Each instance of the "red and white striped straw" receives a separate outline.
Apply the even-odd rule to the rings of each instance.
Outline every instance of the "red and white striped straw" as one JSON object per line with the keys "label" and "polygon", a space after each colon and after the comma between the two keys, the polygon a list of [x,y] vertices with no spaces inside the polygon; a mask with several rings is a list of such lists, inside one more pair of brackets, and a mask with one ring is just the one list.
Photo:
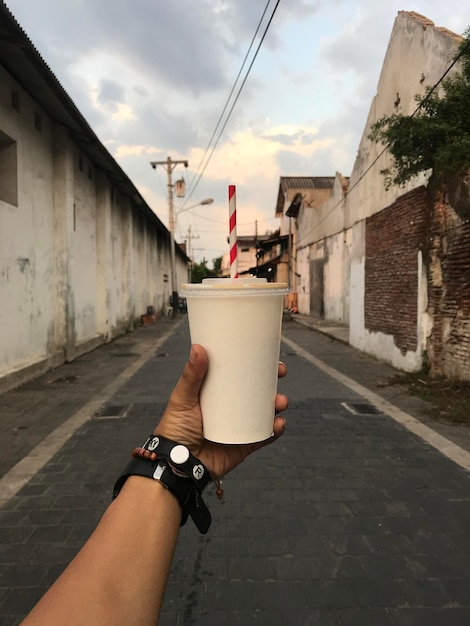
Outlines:
{"label": "red and white striped straw", "polygon": [[230,235],[229,239],[230,251],[230,278],[238,278],[237,240],[236,217],[236,185],[228,185],[229,207],[229,221]]}

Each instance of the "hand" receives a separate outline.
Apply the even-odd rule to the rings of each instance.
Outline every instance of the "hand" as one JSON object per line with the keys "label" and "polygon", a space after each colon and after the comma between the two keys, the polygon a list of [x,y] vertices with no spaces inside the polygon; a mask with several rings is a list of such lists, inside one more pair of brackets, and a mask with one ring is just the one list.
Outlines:
{"label": "hand", "polygon": [[[208,368],[208,357],[204,348],[198,344],[194,344],[191,349],[189,360],[186,364],[181,376],[172,393],[163,416],[156,428],[154,434],[160,435],[187,446],[194,455],[202,461],[214,478],[221,478],[244,460],[252,452],[273,442],[283,434],[285,426],[285,419],[279,415],[274,418],[273,429],[274,435],[266,441],[249,444],[230,445],[214,443],[204,439],[203,435],[202,416],[199,400],[199,394],[201,386]],[[282,411],[286,409],[289,401],[285,395],[277,394],[275,404],[276,411]],[[278,375],[283,378],[288,371],[284,363],[279,363]]]}

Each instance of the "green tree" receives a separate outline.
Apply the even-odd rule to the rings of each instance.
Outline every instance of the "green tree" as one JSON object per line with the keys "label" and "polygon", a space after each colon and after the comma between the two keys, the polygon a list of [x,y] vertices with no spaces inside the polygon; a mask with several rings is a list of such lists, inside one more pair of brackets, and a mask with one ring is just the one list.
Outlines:
{"label": "green tree", "polygon": [[221,269],[223,256],[215,257],[212,261],[213,266],[213,270],[217,277],[221,275]]}
{"label": "green tree", "polygon": [[384,116],[372,125],[369,138],[376,143],[382,143],[392,154],[392,164],[390,168],[381,170],[387,190],[393,185],[402,185],[422,172],[430,170],[437,177],[466,173],[470,167],[470,117],[468,110],[470,99],[470,29],[467,29],[464,39],[454,60],[461,60],[461,70],[442,82],[442,95],[439,95],[436,89],[428,87],[424,94],[415,96],[418,107],[414,114],[409,116],[398,114]]}
{"label": "green tree", "polygon": [[200,283],[204,278],[215,277],[217,276],[215,272],[207,267],[207,261],[204,257],[200,263],[193,263],[191,274],[191,283]]}

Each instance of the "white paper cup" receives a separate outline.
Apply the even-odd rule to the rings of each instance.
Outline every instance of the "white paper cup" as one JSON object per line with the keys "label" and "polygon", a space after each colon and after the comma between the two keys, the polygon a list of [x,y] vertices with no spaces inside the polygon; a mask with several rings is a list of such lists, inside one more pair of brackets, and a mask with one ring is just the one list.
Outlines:
{"label": "white paper cup", "polygon": [[283,299],[288,290],[286,283],[269,283],[264,279],[205,279],[202,283],[182,285],[181,293],[187,300],[187,304],[191,342],[200,344],[206,349],[209,359],[209,369],[202,388],[200,398],[205,438],[214,442],[236,444],[263,441],[271,436],[275,409],[283,304]]}

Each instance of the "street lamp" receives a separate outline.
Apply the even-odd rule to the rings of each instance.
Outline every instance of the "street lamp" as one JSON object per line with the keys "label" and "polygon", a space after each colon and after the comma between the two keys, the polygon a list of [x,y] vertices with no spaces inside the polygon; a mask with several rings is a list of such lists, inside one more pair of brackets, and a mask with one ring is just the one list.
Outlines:
{"label": "street lamp", "polygon": [[[202,200],[198,203],[182,209],[180,211],[176,210],[176,218],[182,213],[189,210],[201,205],[208,205],[213,203],[215,201],[211,198]],[[191,247],[191,227],[190,225],[188,232],[189,241],[188,246],[188,257],[190,258],[189,269],[189,282],[191,282],[192,270]]]}
{"label": "street lamp", "polygon": [[201,201],[196,204],[190,206],[176,211],[176,217],[182,213],[189,210],[201,205],[208,205],[213,203],[214,199],[213,198],[209,198]]}
{"label": "street lamp", "polygon": [[188,160],[173,160],[168,156],[166,161],[153,161],[149,163],[154,170],[159,165],[163,166],[166,170],[167,174],[168,200],[169,214],[170,248],[171,269],[173,318],[177,315],[178,308],[178,294],[176,288],[176,270],[174,236],[174,221],[173,198],[173,193],[172,172],[176,166],[181,164],[188,168]]}
{"label": "street lamp", "polygon": [[[188,160],[173,160],[168,156],[165,161],[153,161],[149,163],[154,170],[158,166],[162,166],[166,169],[167,175],[169,219],[170,249],[171,280],[173,317],[177,315],[179,303],[176,280],[175,240],[174,242],[175,218],[179,213],[174,214],[173,199],[173,193],[172,172],[177,165],[184,165],[187,169],[188,165]],[[202,204],[211,204],[214,199],[206,199],[194,205],[179,211],[181,213]]]}
{"label": "street lamp", "polygon": [[172,288],[172,298],[173,316],[177,316],[179,309],[179,299],[177,286],[176,271],[175,248],[174,241],[176,220],[179,215],[184,212],[201,205],[208,205],[215,201],[211,198],[207,198],[195,204],[180,210],[173,211],[173,202],[169,203],[170,209],[170,224],[171,246],[171,266]]}

